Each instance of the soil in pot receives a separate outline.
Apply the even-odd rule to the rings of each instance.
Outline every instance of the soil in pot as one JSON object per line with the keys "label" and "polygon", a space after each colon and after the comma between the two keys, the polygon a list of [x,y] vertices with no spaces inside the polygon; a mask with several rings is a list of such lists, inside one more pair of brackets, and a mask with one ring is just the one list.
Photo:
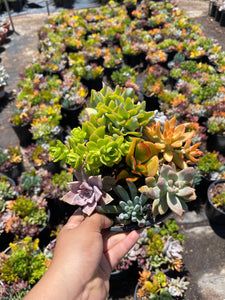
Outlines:
{"label": "soil in pot", "polygon": [[209,220],[210,224],[215,225],[220,225],[225,226],[225,180],[219,180],[214,182],[209,186],[208,191],[208,201],[206,207],[206,214]]}

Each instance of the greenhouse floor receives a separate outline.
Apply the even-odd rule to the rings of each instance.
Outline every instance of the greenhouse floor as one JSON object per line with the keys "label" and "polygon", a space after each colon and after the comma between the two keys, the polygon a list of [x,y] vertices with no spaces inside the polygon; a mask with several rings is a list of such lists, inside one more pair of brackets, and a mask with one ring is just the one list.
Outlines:
{"label": "greenhouse floor", "polygon": [[[190,284],[185,296],[185,300],[225,300],[225,228],[212,228],[209,223],[205,214],[205,204],[203,203],[195,210],[190,211],[184,214],[183,218],[174,217],[185,237],[184,250],[184,261],[188,279]],[[31,63],[33,57],[37,51],[38,40],[37,31],[44,22],[47,17],[47,12],[32,13],[13,15],[13,21],[15,28],[15,32],[11,31],[6,43],[0,47],[0,54],[1,62],[5,67],[10,77],[6,88],[7,96],[5,103],[1,104],[0,111],[0,146],[3,147],[20,144],[13,130],[8,123],[8,119],[11,113],[13,102],[13,90],[17,90],[17,84],[19,81],[19,73],[23,72],[25,66]],[[178,0],[179,7],[185,11],[187,15],[195,20],[197,24],[201,24],[206,37],[217,39],[225,51],[225,28],[221,27],[207,15],[208,11],[208,2],[203,0],[194,0],[190,1]],[[131,295],[123,298],[117,298],[113,297],[109,299],[132,299]]]}

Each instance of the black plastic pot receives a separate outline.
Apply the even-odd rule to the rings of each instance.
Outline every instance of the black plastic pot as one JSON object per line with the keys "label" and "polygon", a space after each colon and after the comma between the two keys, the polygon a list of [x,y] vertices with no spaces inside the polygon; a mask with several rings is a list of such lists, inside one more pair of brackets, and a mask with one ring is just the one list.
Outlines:
{"label": "black plastic pot", "polygon": [[198,202],[202,203],[202,204],[207,202],[207,192],[210,185],[213,181],[208,178],[204,176],[201,177],[201,182],[197,185],[195,185],[195,190],[197,198],[195,201],[188,202],[187,205],[190,206],[197,204],[195,203]]}
{"label": "black plastic pot", "polygon": [[128,225],[120,226],[113,226],[108,229],[109,231],[114,232],[126,232],[130,231],[137,230],[148,227],[152,227],[152,226],[161,222],[165,219],[171,214],[171,210],[169,208],[166,213],[162,215],[158,215],[155,217],[153,217],[147,221],[145,225],[142,227],[138,226],[136,223]]}
{"label": "black plastic pot", "polygon": [[225,185],[225,180],[217,180],[219,181],[215,181],[212,183],[210,185],[207,192],[207,201],[208,199],[206,206],[206,214],[211,225],[215,226],[216,225],[223,226],[224,229],[225,223],[225,212],[219,209],[214,205],[210,196],[210,192],[213,187],[220,183],[224,183]]}
{"label": "black plastic pot", "polygon": [[209,11],[208,12],[209,16],[214,17],[215,17],[216,10],[217,6],[215,2],[211,1],[209,3]]}
{"label": "black plastic pot", "polygon": [[29,146],[32,142],[32,133],[30,131],[31,125],[29,124],[23,124],[16,126],[12,125],[12,127],[19,139],[21,148],[22,147],[26,147]]}
{"label": "black plastic pot", "polygon": [[137,264],[134,262],[135,263],[126,270],[121,270],[114,272],[111,273],[110,280],[109,279],[110,286],[109,293],[110,299],[116,299],[125,298],[125,297],[130,295],[134,291],[138,278],[138,273],[139,269],[137,268]]}
{"label": "black plastic pot", "polygon": [[23,170],[23,164],[22,162],[17,164],[16,164],[10,168],[3,171],[1,172],[8,177],[13,179],[16,183],[18,182],[18,178],[21,174]]}
{"label": "black plastic pot", "polygon": [[146,111],[149,111],[160,110],[159,100],[158,97],[154,96],[149,96],[144,93],[144,95],[143,93],[144,99],[146,103]]}
{"label": "black plastic pot", "polygon": [[126,5],[126,8],[128,16],[132,19],[134,19],[134,18],[132,14],[132,13],[136,8],[136,6],[134,5]]}
{"label": "black plastic pot", "polygon": [[33,165],[36,170],[40,170],[38,169],[42,168],[53,174],[58,173],[61,171],[61,168],[59,160],[58,162],[50,161],[52,162],[49,162],[44,165],[39,166],[35,165]]}
{"label": "black plastic pot", "polygon": [[127,54],[123,54],[123,56],[125,64],[126,64],[131,67],[134,67],[140,64],[141,62],[141,54],[133,54],[135,55]]}
{"label": "black plastic pot", "polygon": [[9,243],[13,242],[14,238],[14,235],[13,234],[9,232],[10,233],[6,233],[5,231],[1,234],[0,235],[0,252],[4,251],[9,245]]}
{"label": "black plastic pot", "polygon": [[72,130],[73,128],[79,126],[79,121],[78,119],[79,115],[83,108],[83,105],[78,106],[73,108],[67,108],[61,107],[62,120],[62,124],[65,125],[69,125],[69,126]]}
{"label": "black plastic pot", "polygon": [[108,79],[111,79],[111,76],[113,72],[118,70],[122,67],[122,63],[115,66],[116,67],[109,68],[105,67],[104,70],[104,75],[106,75]]}
{"label": "black plastic pot", "polygon": [[213,134],[215,135],[209,135],[207,141],[207,150],[211,152],[214,150],[219,152],[223,155],[225,155],[225,136],[223,135]]}
{"label": "black plastic pot", "polygon": [[224,9],[221,13],[220,24],[221,27],[225,27],[225,13]]}
{"label": "black plastic pot", "polygon": [[93,90],[100,91],[102,89],[103,85],[102,80],[103,76],[99,76],[99,77],[92,79],[88,79],[83,77],[81,78],[81,82],[88,88],[89,94],[90,95],[91,93],[92,88]]}
{"label": "black plastic pot", "polygon": [[215,16],[215,21],[220,22],[220,20],[222,15],[222,11],[218,9],[220,8],[217,7],[216,9]]}

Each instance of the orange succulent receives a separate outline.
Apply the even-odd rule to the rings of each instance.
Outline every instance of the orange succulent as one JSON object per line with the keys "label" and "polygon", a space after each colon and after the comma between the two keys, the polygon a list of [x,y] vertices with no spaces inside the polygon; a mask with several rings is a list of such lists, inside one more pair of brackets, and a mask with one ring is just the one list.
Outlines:
{"label": "orange succulent", "polygon": [[[193,163],[197,161],[196,158],[201,155],[201,151],[196,148],[200,145],[199,143],[190,147],[191,143],[191,138],[195,135],[196,131],[194,130],[185,132],[190,123],[181,124],[176,127],[176,119],[174,116],[170,121],[166,120],[163,132],[161,130],[161,125],[160,121],[156,124],[154,124],[150,127],[146,127],[145,133],[146,137],[154,144],[152,146],[161,152],[163,156],[163,160],[169,163],[173,161],[178,167],[182,169],[187,167],[188,163]],[[185,158],[189,160],[185,161]],[[185,141],[187,143],[184,145]]]}

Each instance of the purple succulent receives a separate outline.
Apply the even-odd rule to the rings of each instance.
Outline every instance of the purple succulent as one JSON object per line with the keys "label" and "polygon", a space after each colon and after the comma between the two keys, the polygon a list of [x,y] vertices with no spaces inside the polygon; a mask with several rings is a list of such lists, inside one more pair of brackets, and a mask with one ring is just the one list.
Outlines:
{"label": "purple succulent", "polygon": [[83,207],[82,210],[85,214],[90,215],[93,213],[98,203],[101,205],[109,204],[113,199],[109,194],[104,191],[103,184],[103,180],[101,175],[95,176],[87,176],[84,171],[80,169],[75,171],[75,175],[78,181],[70,182],[68,183],[70,187],[70,191],[61,198],[61,200],[68,203],[72,205],[77,205]]}

